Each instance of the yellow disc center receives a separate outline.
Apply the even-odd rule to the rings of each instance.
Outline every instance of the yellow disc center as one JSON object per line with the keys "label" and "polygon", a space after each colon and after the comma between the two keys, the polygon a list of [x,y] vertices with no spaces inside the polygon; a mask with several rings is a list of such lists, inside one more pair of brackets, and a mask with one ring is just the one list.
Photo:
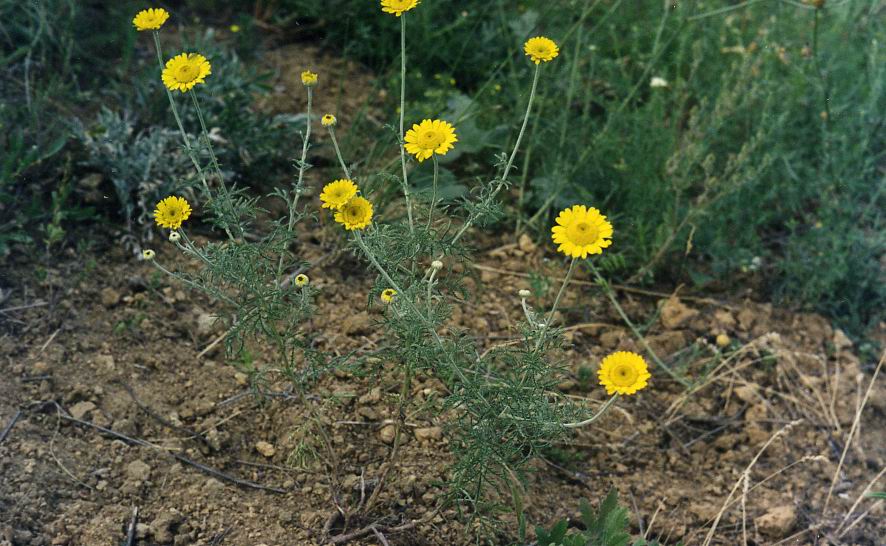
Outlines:
{"label": "yellow disc center", "polygon": [[568,229],[568,236],[570,241],[574,244],[581,246],[592,244],[599,238],[599,229],[594,225],[585,221],[581,221],[573,224]]}
{"label": "yellow disc center", "polygon": [[198,68],[195,64],[187,63],[179,67],[178,72],[178,79],[183,82],[188,82],[194,79],[198,72]]}
{"label": "yellow disc center", "polygon": [[626,364],[618,366],[612,370],[611,379],[614,384],[621,387],[628,387],[632,385],[636,382],[639,375],[637,369],[633,366]]}
{"label": "yellow disc center", "polygon": [[422,146],[427,149],[434,149],[441,145],[443,141],[443,135],[435,131],[431,130],[424,133],[421,138],[422,142]]}
{"label": "yellow disc center", "polygon": [[346,206],[345,209],[345,217],[350,221],[354,221],[359,219],[361,215],[361,207],[355,204],[354,205]]}

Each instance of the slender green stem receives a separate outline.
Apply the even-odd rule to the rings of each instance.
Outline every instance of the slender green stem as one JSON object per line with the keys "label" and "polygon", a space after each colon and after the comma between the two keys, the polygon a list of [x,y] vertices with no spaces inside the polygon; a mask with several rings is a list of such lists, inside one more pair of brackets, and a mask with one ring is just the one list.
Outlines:
{"label": "slender green stem", "polygon": [[[303,191],[303,187],[304,173],[307,168],[307,153],[309,146],[312,125],[311,122],[313,91],[311,86],[307,86],[307,119],[306,128],[303,140],[301,155],[299,162],[298,175],[293,191],[292,201],[289,205],[289,211],[287,229],[287,233],[291,236],[293,231],[297,214],[297,209],[299,198]],[[283,262],[285,254],[282,251],[279,257],[276,277],[278,286],[280,286],[283,269]]]}
{"label": "slender green stem", "polygon": [[193,289],[202,292],[207,293],[211,296],[222,300],[231,305],[236,307],[238,304],[220,292],[212,292],[192,281],[176,273],[172,272],[161,265],[155,259],[151,261],[154,266],[165,274],[182,282]]}
{"label": "slender green stem", "polygon": [[813,13],[813,39],[812,52],[816,70],[818,74],[822,88],[825,116],[824,125],[826,129],[829,125],[831,117],[830,113],[829,96],[829,89],[827,79],[825,73],[820,64],[818,42],[819,44],[819,34],[820,18],[821,8],[816,8]]}
{"label": "slender green stem", "polygon": [[[170,89],[163,85],[166,94],[185,147],[186,153],[191,160],[197,172],[207,196],[210,201],[213,197],[208,185],[206,176],[191,144],[190,138],[184,128],[183,124],[177,105]],[[158,62],[161,74],[164,68],[161,45],[158,31],[153,31],[153,35]]]}
{"label": "slender green stem", "polygon": [[432,155],[433,165],[432,195],[428,217],[427,225],[427,229],[430,230],[437,199],[438,183],[439,165],[436,154]]}
{"label": "slender green stem", "polygon": [[592,263],[589,260],[587,263],[594,275],[598,283],[622,319],[628,326],[639,342],[650,356],[657,366],[664,370],[669,376],[685,387],[691,386],[689,381],[675,372],[661,360],[648,343],[643,335],[629,318],[615,296],[615,294],[608,282],[602,276]]}
{"label": "slender green stem", "polygon": [[570,263],[569,268],[552,306],[551,310],[548,314],[543,329],[547,329],[550,325],[564,293],[566,288],[572,277],[577,259],[574,257]]}
{"label": "slender green stem", "polygon": [[[355,231],[355,240],[369,261],[382,276],[386,281],[397,293],[411,310],[424,324],[440,348],[449,358],[449,364],[455,374],[463,383],[468,384],[467,378],[451,356],[450,351],[445,345],[436,330],[424,315],[408,297],[406,297],[406,293],[393,279],[378,261],[375,256],[365,244],[359,231]],[[482,400],[486,402],[484,397],[478,393]]]}
{"label": "slender green stem", "polygon": [[219,164],[210,140],[209,134],[201,108],[194,89],[192,88],[189,92],[196,111],[201,129],[201,133],[206,147],[210,157],[211,164],[215,170],[221,185],[224,189],[224,177]]}
{"label": "slender green stem", "polygon": [[436,274],[438,270],[437,268],[431,267],[431,273],[427,283],[427,295],[428,317],[429,320],[432,320],[432,304],[433,288]]}
{"label": "slender green stem", "polygon": [[[536,65],[532,84],[526,110],[519,133],[512,152],[501,177],[493,191],[483,199],[488,206],[505,185],[526,130],[535,97],[537,93],[537,88],[540,72],[540,65]],[[476,214],[472,214],[466,219],[464,223],[454,236],[450,243],[454,245],[467,231],[480,216]],[[441,255],[438,259],[443,259]]]}
{"label": "slender green stem", "polygon": [[[538,330],[536,343],[532,353],[536,353],[540,350],[547,331],[551,324],[554,316],[567,286],[571,280],[577,259],[573,258],[552,306],[544,321]],[[528,375],[528,369],[523,372],[521,377],[520,384],[524,384]],[[528,319],[529,314],[525,304],[525,298],[522,301]]]}
{"label": "slender green stem", "polygon": [[[223,174],[213,149],[203,114],[197,98],[196,93],[193,88],[189,92],[196,111],[201,129],[201,134],[210,157],[211,164],[215,171],[224,203],[227,205],[229,217],[225,222],[224,229],[229,238],[233,241],[234,237],[230,229],[230,221],[236,221],[232,199],[226,187]],[[242,228],[239,233],[242,235]]]}
{"label": "slender green stem", "polygon": [[[540,65],[536,65],[529,98],[523,120],[522,125],[513,150],[507,163],[501,178],[498,181],[497,185],[487,198],[488,203],[492,201],[506,184],[507,180],[526,130],[534,100],[536,96],[538,83],[540,72]],[[457,242],[471,226],[477,218],[476,216],[471,216],[465,222],[456,234],[451,242],[453,244]]]}
{"label": "slender green stem", "polygon": [[577,260],[575,257],[570,263],[566,276],[564,278],[551,309],[547,315],[544,322],[539,330],[538,337],[534,351],[536,352],[539,350],[544,339],[544,336],[551,324],[554,316],[567,286],[572,278]]}
{"label": "slender green stem", "polygon": [[616,393],[605,402],[592,417],[582,421],[562,424],[566,428],[579,428],[591,424],[605,413],[619,397],[619,393]]}
{"label": "slender green stem", "polygon": [[516,140],[514,148],[504,171],[498,187],[501,188],[506,181],[512,168],[522,140],[525,134],[531,112],[532,107],[537,91],[537,85],[539,80],[540,70],[540,64],[536,64],[535,70],[529,98],[520,131]]}
{"label": "slender green stem", "polygon": [[407,211],[410,232],[414,233],[414,225],[412,207],[410,196],[406,163],[405,138],[404,127],[406,82],[406,15],[400,16],[401,24],[401,77],[399,129],[399,138],[402,173],[402,182]]}
{"label": "slender green stem", "polygon": [[307,87],[307,125],[303,142],[301,157],[300,159],[298,176],[295,188],[295,193],[290,211],[289,231],[291,231],[294,223],[295,214],[300,196],[303,192],[303,184],[304,174],[308,167],[306,162],[307,158],[307,154],[311,133],[311,121],[313,92],[312,87]]}
{"label": "slender green stem", "polygon": [[335,133],[334,127],[330,126],[328,129],[334,148],[336,155],[344,174],[346,179],[351,179],[351,175],[347,167],[342,155]]}

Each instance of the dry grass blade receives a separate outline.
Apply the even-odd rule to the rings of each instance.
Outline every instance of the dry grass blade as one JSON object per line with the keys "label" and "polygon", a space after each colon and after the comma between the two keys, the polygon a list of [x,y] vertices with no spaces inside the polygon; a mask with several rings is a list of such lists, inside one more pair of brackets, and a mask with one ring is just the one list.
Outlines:
{"label": "dry grass blade", "polygon": [[785,434],[794,426],[800,423],[800,421],[793,421],[783,427],[773,434],[761,448],[745,469],[740,477],[735,483],[717,515],[704,541],[703,546],[709,546],[712,540],[722,516],[728,507],[733,496],[739,487],[747,477],[750,471],[771,443],[779,437]]}
{"label": "dry grass blade", "polygon": [[827,511],[833,491],[844,463],[846,455],[852,443],[856,431],[857,431],[863,410],[869,398],[880,371],[886,358],[886,350],[884,350],[872,377],[861,403],[856,412],[855,418],[848,434],[846,438],[844,448],[837,466],[833,475],[824,505],[822,509],[823,513]]}

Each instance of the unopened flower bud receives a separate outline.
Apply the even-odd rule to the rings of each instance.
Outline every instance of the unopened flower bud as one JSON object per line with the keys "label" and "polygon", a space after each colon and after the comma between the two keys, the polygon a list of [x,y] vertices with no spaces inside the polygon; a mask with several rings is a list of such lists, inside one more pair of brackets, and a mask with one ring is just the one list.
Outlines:
{"label": "unopened flower bud", "polygon": [[531,294],[530,290],[524,289],[520,289],[518,293],[521,298],[528,298]]}
{"label": "unopened flower bud", "polygon": [[154,251],[150,249],[147,249],[143,250],[142,255],[143,259],[149,261],[154,259],[155,257],[155,251]]}
{"label": "unopened flower bud", "polygon": [[337,123],[337,118],[332,114],[325,114],[321,119],[321,125],[325,127],[334,127]]}
{"label": "unopened flower bud", "polygon": [[309,278],[307,275],[303,274],[298,274],[295,278],[294,282],[297,287],[303,287],[309,284]]}
{"label": "unopened flower bud", "polygon": [[318,75],[310,71],[303,71],[301,74],[301,81],[305,87],[312,87],[316,85],[318,81]]}
{"label": "unopened flower bud", "polygon": [[434,260],[431,264],[431,267],[436,270],[442,269],[443,265],[442,261],[438,260]]}
{"label": "unopened flower bud", "polygon": [[174,243],[178,242],[181,238],[181,234],[176,231],[172,231],[169,235],[169,241],[173,243]]}

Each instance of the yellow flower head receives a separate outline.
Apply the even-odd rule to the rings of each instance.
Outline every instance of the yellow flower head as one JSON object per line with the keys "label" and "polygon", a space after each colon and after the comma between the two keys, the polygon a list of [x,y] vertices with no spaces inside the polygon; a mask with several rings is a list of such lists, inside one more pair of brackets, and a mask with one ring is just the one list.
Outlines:
{"label": "yellow flower head", "polygon": [[294,282],[297,287],[303,287],[309,284],[309,278],[307,275],[303,274],[298,274],[295,278]]}
{"label": "yellow flower head", "polygon": [[188,91],[198,84],[203,84],[207,76],[211,74],[211,66],[208,60],[204,56],[194,53],[183,53],[174,57],[167,62],[162,74],[162,81],[169,90],[178,90],[183,93]]}
{"label": "yellow flower head", "polygon": [[321,125],[325,127],[334,127],[337,123],[337,119],[334,115],[330,114],[325,114],[321,119]]}
{"label": "yellow flower head", "polygon": [[339,209],[335,214],[335,221],[341,223],[348,230],[363,229],[372,223],[373,212],[373,208],[371,203],[367,199],[357,196],[352,198]]}
{"label": "yellow flower head", "polygon": [[303,71],[301,74],[301,81],[305,87],[311,87],[315,86],[318,82],[318,74],[314,73],[310,71]]}
{"label": "yellow flower head", "polygon": [[172,229],[179,229],[184,221],[188,219],[192,211],[188,202],[183,198],[175,196],[169,196],[158,203],[154,212],[155,222],[162,227]]}
{"label": "yellow flower head", "polygon": [[454,143],[458,141],[454,127],[448,122],[441,120],[432,120],[426,119],[419,124],[415,124],[405,135],[405,148],[407,152],[415,156],[420,163],[436,154],[444,155],[452,148]]}
{"label": "yellow flower head", "polygon": [[380,296],[381,300],[385,303],[391,303],[395,298],[397,294],[396,290],[391,288],[387,288],[382,292]]}
{"label": "yellow flower head", "polygon": [[237,33],[241,31],[241,27],[240,26],[236,24],[232,24],[229,28],[229,30],[233,33]]}
{"label": "yellow flower head", "polygon": [[169,13],[164,8],[150,8],[141,11],[135,16],[132,22],[138,31],[155,30],[159,30],[169,17]]}
{"label": "yellow flower head", "polygon": [[381,0],[381,7],[383,12],[393,14],[399,17],[405,12],[415,8],[420,2],[420,0]]}
{"label": "yellow flower head", "polygon": [[322,208],[326,208],[339,210],[358,193],[358,186],[350,179],[339,179],[325,185],[320,196],[322,203]]}
{"label": "yellow flower head", "polygon": [[524,47],[525,54],[536,64],[540,64],[542,61],[549,62],[559,55],[559,49],[556,43],[551,39],[544,37],[533,37],[525,42]]}
{"label": "yellow flower head", "polygon": [[147,249],[143,250],[142,255],[143,259],[147,261],[150,261],[154,259],[156,255],[154,250],[150,249]]}
{"label": "yellow flower head", "polygon": [[607,394],[611,395],[617,393],[623,395],[634,394],[647,386],[647,380],[651,377],[645,361],[642,356],[632,352],[621,351],[609,355],[602,360],[598,375],[600,384],[606,388]]}
{"label": "yellow flower head", "polygon": [[557,225],[552,228],[552,239],[554,243],[559,244],[558,250],[569,257],[586,259],[589,254],[601,254],[603,249],[611,246],[612,226],[596,208],[588,208],[583,205],[576,205],[560,212],[556,220]]}

